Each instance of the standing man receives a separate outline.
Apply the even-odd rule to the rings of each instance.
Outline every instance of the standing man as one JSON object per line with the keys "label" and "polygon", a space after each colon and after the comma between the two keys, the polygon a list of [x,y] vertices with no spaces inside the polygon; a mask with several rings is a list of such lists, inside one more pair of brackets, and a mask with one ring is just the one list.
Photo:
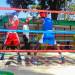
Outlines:
{"label": "standing man", "polygon": [[[44,31],[48,31],[48,33],[43,33],[43,34],[42,38],[39,42],[43,44],[49,44],[51,46],[56,46],[57,50],[60,50],[60,48],[56,42],[55,37],[55,33],[53,33],[52,29],[53,31],[53,24],[51,16],[51,14],[48,14],[47,16],[43,18],[43,29]],[[64,58],[61,53],[60,51],[59,54],[62,61],[61,61],[63,64]]]}
{"label": "standing man", "polygon": [[[44,30],[44,31],[48,31],[48,33],[43,33],[42,38],[39,42],[44,44],[50,44],[51,45],[57,44],[55,43],[55,36],[54,33],[52,31],[53,30],[53,22],[52,22],[51,14],[45,15],[45,17],[44,16],[42,20],[43,20],[43,26],[42,26],[42,30]],[[49,32],[49,31],[51,31]],[[51,33],[50,33],[51,32]]]}
{"label": "standing man", "polygon": [[54,45],[55,43],[55,38],[54,33],[50,30],[53,30],[53,24],[52,19],[50,14],[47,14],[49,15],[42,20],[44,20],[43,23],[43,30],[46,31],[51,31],[53,33],[48,32],[50,33],[44,33],[43,38],[43,43],[46,44]]}
{"label": "standing man", "polygon": [[[20,42],[18,34],[15,32],[14,32],[10,31],[12,32],[7,32],[6,38],[4,44],[5,46],[15,46],[16,47],[20,45]],[[18,17],[15,15],[14,16],[12,15],[10,16],[9,17],[9,22],[8,29],[13,30],[17,30],[18,29],[19,21]],[[13,47],[13,48],[14,48],[15,47]]]}
{"label": "standing man", "polygon": [[[20,46],[20,42],[19,37],[17,33],[18,32],[14,32],[10,31],[12,32],[7,32],[6,38],[4,44],[4,46],[6,46],[12,49],[15,49]],[[17,15],[10,15],[9,18],[9,22],[8,29],[13,30],[17,30],[18,28],[19,23],[19,19],[18,19]],[[20,53],[16,53],[18,54],[17,61],[20,62],[21,62],[21,58]]]}

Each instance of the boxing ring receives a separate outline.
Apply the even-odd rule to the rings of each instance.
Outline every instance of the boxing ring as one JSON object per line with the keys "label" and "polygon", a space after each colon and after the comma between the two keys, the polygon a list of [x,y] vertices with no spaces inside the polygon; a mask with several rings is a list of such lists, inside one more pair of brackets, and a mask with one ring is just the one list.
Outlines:
{"label": "boxing ring", "polygon": [[[38,65],[35,67],[32,66],[32,68],[35,72],[39,73],[39,72],[43,73],[41,72],[46,73],[44,72],[50,73],[51,70],[53,74],[57,72],[55,71],[57,70],[58,72],[59,74],[59,71],[61,72],[60,75],[62,73],[63,75],[63,71],[61,71],[59,70],[61,70],[60,66],[57,67],[59,68],[56,68],[56,65],[59,64],[61,64],[65,62],[65,61],[68,62],[70,63],[75,64],[75,59],[73,59],[73,61],[71,56],[71,58],[67,56],[69,56],[72,55],[72,54],[69,55],[69,54],[66,56],[65,55],[60,57],[60,56],[57,55],[59,54],[55,54],[52,56],[50,56],[51,54],[47,56],[46,56],[48,60],[44,60],[46,59],[44,58],[43,57],[44,61],[43,62],[48,65],[47,66],[46,69],[45,67],[41,68],[43,67],[39,68],[38,64],[39,66],[39,63],[35,64],[34,62],[35,62],[34,60],[33,65]],[[68,49],[70,50],[66,49],[58,49],[60,50],[54,49],[47,49],[49,50],[45,49],[32,49],[34,50],[30,49],[29,50],[23,49],[24,50],[20,49],[0,49],[0,53],[13,53],[11,54],[16,53],[28,53],[26,52],[35,53],[40,53],[38,54],[42,53],[40,54],[45,53],[62,53],[66,54],[67,53],[73,53],[73,55],[74,56],[75,50],[75,49]],[[62,34],[66,34],[68,35],[63,35],[64,36],[68,36],[72,37],[72,35],[75,35],[75,30],[71,31],[73,30],[64,30],[66,31],[62,30],[52,30],[48,32],[49,31],[35,30],[21,30],[19,29],[17,30],[3,29],[0,28],[0,35],[4,34],[3,35],[5,34],[3,33],[11,32],[24,33],[22,32],[32,33],[36,34],[34,35],[39,34],[48,33],[57,34],[56,38],[57,36],[58,38],[60,33],[61,35],[62,36]],[[12,8],[0,7],[0,10],[11,10],[20,11],[24,11],[39,12],[43,12],[54,13],[61,14],[59,13],[68,14],[75,14],[75,12],[60,11],[54,11],[40,10],[36,10],[24,9]],[[14,67],[14,70],[16,70],[16,73],[19,73],[20,70],[17,70],[22,67],[22,68],[25,67],[25,70],[28,68],[23,65],[25,64],[22,65],[16,69]],[[69,46],[74,46],[72,45],[67,45],[63,44],[62,45],[58,45],[59,47],[62,46],[60,47]],[[70,74],[74,73],[75,71],[73,73],[72,70],[74,70],[74,68],[73,69],[66,71],[68,70],[65,70],[66,72],[71,71],[71,73]],[[51,66],[51,64],[53,64],[55,67]],[[50,67],[48,67],[49,63],[50,65]],[[52,67],[56,69],[56,70],[53,69],[52,68]],[[51,45],[47,45],[45,46],[49,46]],[[26,61],[24,59],[21,60]],[[7,62],[3,62],[1,63],[5,63]],[[64,59],[63,57],[65,57],[65,60]],[[9,57],[8,60],[10,60]],[[42,65],[41,62],[40,65]],[[73,64],[73,67],[75,66]],[[65,65],[64,69],[66,67]],[[42,71],[46,70],[45,71],[45,72]],[[20,72],[23,73],[23,72],[24,71]],[[4,61],[7,59],[3,60]],[[57,63],[55,64],[52,63]],[[61,36],[61,40],[62,38]],[[62,63],[61,61],[62,59]],[[9,63],[8,65],[10,65]],[[30,66],[29,68],[31,68]],[[75,57],[74,57],[73,58],[75,58]],[[28,72],[29,74],[29,71]],[[24,73],[25,75],[25,72]]]}
{"label": "boxing ring", "polygon": [[[0,10],[10,10],[21,11],[25,11],[38,12],[43,12],[52,13],[61,14],[59,13],[68,14],[75,14],[75,12],[59,11],[52,11],[42,10],[38,10],[26,9],[12,8],[0,7]],[[75,52],[75,50],[0,50],[0,52]],[[36,30],[14,30],[4,29],[0,29],[0,32],[16,32],[21,33],[25,32],[29,33],[33,33],[37,34],[42,33],[49,33],[47,32],[49,31]],[[50,33],[55,34],[66,34],[70,35],[68,34],[74,35],[75,33],[74,29],[73,31],[65,30],[66,31],[62,30],[52,30],[50,31],[49,32]],[[62,46],[68,46],[66,45],[59,45]],[[72,46],[71,44],[70,46]],[[64,35],[64,36],[65,36],[66,35]]]}

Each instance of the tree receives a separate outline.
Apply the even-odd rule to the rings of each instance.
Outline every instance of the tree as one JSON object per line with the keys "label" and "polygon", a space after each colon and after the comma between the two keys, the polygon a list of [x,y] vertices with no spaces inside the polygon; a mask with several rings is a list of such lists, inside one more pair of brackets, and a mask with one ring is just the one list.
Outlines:
{"label": "tree", "polygon": [[28,5],[33,3],[33,0],[7,0],[7,3],[10,4],[11,7],[22,8],[27,8]]}
{"label": "tree", "polygon": [[[48,8],[50,10],[61,10],[61,6],[65,4],[65,0],[38,0],[40,1],[41,9],[47,9]],[[55,19],[57,19],[58,14],[52,14],[52,18]]]}
{"label": "tree", "polygon": [[[39,2],[39,6],[40,4],[41,9],[45,9],[49,8],[49,10],[61,10],[61,6],[64,5],[65,5],[65,0],[38,0]],[[11,5],[11,7],[22,8],[27,8],[27,6],[34,3],[36,1],[34,0],[7,0],[7,3]],[[55,19],[57,19],[58,14],[52,14],[52,18]]]}

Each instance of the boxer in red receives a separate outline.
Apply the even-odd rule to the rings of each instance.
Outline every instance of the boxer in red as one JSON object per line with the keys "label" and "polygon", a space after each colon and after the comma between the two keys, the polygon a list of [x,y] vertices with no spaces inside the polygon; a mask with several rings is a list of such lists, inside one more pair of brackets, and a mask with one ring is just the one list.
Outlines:
{"label": "boxer in red", "polygon": [[[6,38],[4,44],[5,48],[7,45],[8,48],[15,49],[20,46],[20,42],[19,37],[17,33],[18,32],[14,32],[10,31],[12,32],[7,32]],[[9,23],[7,28],[11,30],[17,30],[18,29],[19,21],[18,17],[16,15],[12,16],[14,15],[10,15],[9,18]],[[21,63],[21,58],[20,53],[17,53],[18,57],[17,58],[18,63]]]}
{"label": "boxer in red", "polygon": [[[4,43],[5,46],[19,46],[20,44],[20,42],[18,34],[15,32],[7,32],[6,39]],[[19,21],[18,17],[16,15],[14,16],[10,16],[9,18],[9,22],[8,29],[15,30],[17,30],[18,29]]]}

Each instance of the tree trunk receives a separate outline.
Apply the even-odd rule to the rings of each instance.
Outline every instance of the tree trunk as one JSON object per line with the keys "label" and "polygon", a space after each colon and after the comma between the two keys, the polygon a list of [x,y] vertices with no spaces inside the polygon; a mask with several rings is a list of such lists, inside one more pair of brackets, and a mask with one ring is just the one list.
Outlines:
{"label": "tree trunk", "polygon": [[[48,5],[49,3],[50,9],[51,10],[60,10],[60,1],[56,0],[52,1],[53,0],[49,0]],[[56,20],[58,16],[58,14],[52,13],[51,16],[52,14],[52,19]]]}

